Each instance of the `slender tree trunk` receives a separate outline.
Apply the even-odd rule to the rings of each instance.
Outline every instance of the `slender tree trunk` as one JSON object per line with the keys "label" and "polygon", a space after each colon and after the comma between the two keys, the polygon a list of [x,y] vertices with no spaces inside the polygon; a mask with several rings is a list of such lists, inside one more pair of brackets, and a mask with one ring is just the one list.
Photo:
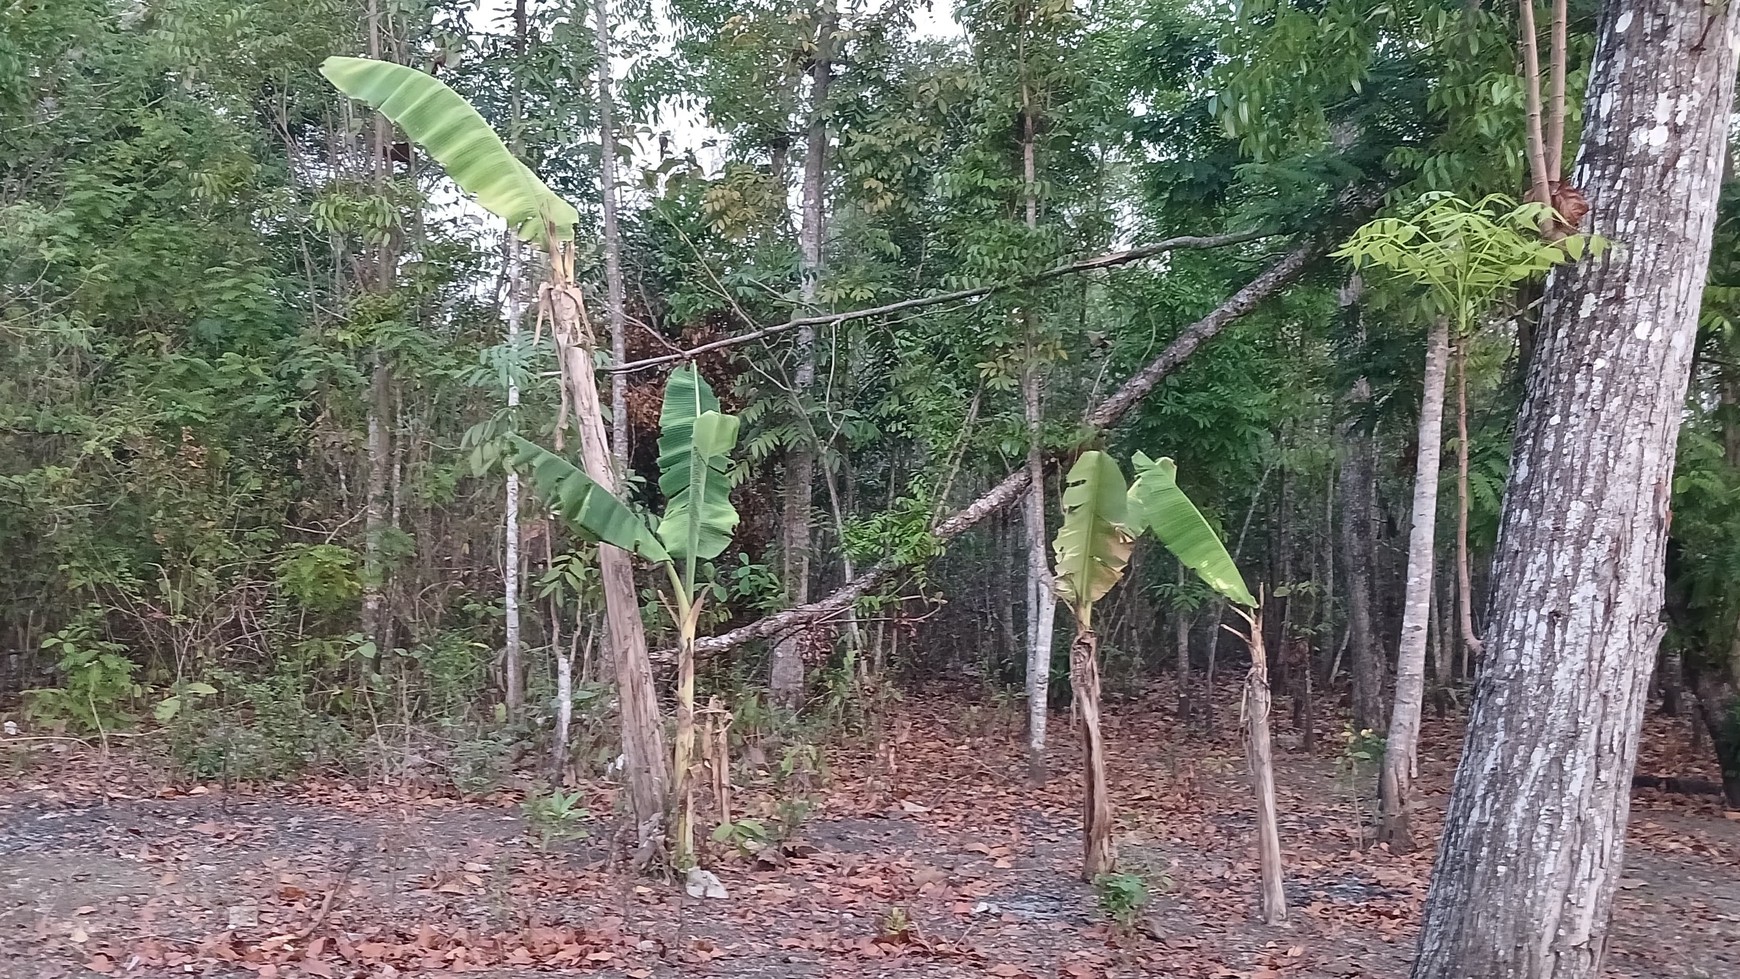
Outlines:
{"label": "slender tree trunk", "polygon": [[[1385,722],[1383,691],[1386,668],[1375,623],[1373,584],[1375,530],[1374,525],[1375,466],[1372,434],[1364,429],[1363,418],[1373,398],[1368,378],[1356,378],[1346,398],[1346,418],[1339,426],[1341,446],[1341,495],[1344,510],[1340,528],[1347,596],[1349,664],[1351,687],[1352,724],[1356,731],[1381,731]],[[1357,321],[1363,285],[1356,276],[1340,290],[1339,301],[1344,314]]]}
{"label": "slender tree trunk", "polygon": [[[503,661],[505,705],[510,716],[517,716],[523,705],[523,681],[520,595],[521,591],[520,480],[518,471],[510,467],[506,475],[504,511],[504,559],[503,566],[505,642]],[[517,347],[524,308],[522,282],[526,273],[524,244],[511,230],[504,235],[505,318],[507,343],[511,347]],[[523,56],[527,37],[525,0],[518,0],[514,9],[515,53]],[[511,95],[510,120],[513,127],[509,144],[518,149],[521,106],[521,95],[517,84]],[[521,398],[517,375],[510,374],[506,396],[509,415],[516,415]],[[566,734],[558,741],[559,751],[565,750]]]}
{"label": "slender tree trunk", "polygon": [[[517,715],[523,706],[523,681],[520,595],[521,591],[520,482],[518,471],[510,468],[506,476],[504,511],[504,554],[503,569],[505,644],[503,659],[505,705],[511,717]],[[523,274],[522,245],[510,231],[508,238],[509,258],[508,262],[507,341],[511,347],[518,344],[523,306],[518,297],[520,279]],[[522,398],[517,377],[510,375],[506,397],[510,414],[515,414]]]}
{"label": "slender tree trunk", "polygon": [[[650,848],[661,836],[669,774],[662,722],[658,707],[630,555],[612,545],[600,544],[599,563],[606,608],[606,621],[615,669],[626,771],[641,846]],[[550,292],[553,331],[581,445],[583,469],[591,479],[613,494],[619,486],[606,437],[594,370],[593,352],[596,340],[585,317],[578,288],[559,282]]]}
{"label": "slender tree trunk", "polygon": [[1022,384],[1030,439],[1027,463],[1031,481],[1026,505],[1027,557],[1029,607],[1033,613],[1028,632],[1026,687],[1028,706],[1028,765],[1030,780],[1042,785],[1048,776],[1045,755],[1051,656],[1055,623],[1056,600],[1051,585],[1048,550],[1044,469],[1040,443],[1040,408],[1037,368],[1031,367],[1023,372]]}
{"label": "slender tree trunk", "polygon": [[[832,4],[827,5],[817,29],[815,56],[811,62],[810,117],[806,136],[799,236],[801,295],[806,307],[813,312],[825,259],[826,183],[828,149],[827,101],[832,75],[831,49],[836,20]],[[813,495],[817,446],[810,435],[800,435],[787,450],[782,525],[783,576],[792,605],[807,604],[811,563]],[[801,703],[804,688],[803,631],[779,638],[772,652],[770,684],[776,699],[793,708]],[[796,330],[793,410],[807,415],[815,383],[817,359],[815,325],[809,323]]]}
{"label": "slender tree trunk", "polygon": [[[1189,635],[1192,618],[1185,608],[1179,606],[1174,609],[1174,637],[1176,657],[1176,674],[1178,705],[1177,716],[1181,725],[1188,724],[1191,719]],[[1185,584],[1188,570],[1183,564],[1178,563],[1178,582],[1181,587]]]}
{"label": "slender tree trunk", "polygon": [[1113,813],[1109,796],[1100,713],[1100,679],[1097,637],[1089,627],[1083,626],[1078,631],[1071,650],[1071,681],[1080,723],[1084,754],[1086,783],[1084,795],[1084,852],[1083,879],[1090,882],[1100,875],[1112,872],[1115,868],[1116,856],[1111,837]]}
{"label": "slender tree trunk", "polygon": [[[597,97],[603,260],[612,363],[624,364],[627,323],[617,199],[617,150],[615,141],[610,12],[609,0],[593,0],[594,29],[597,64]],[[626,398],[628,374],[613,371],[611,375],[611,420],[612,458],[617,472],[624,475],[628,471],[629,431]]]}
{"label": "slender tree trunk", "polygon": [[1429,328],[1423,384],[1402,627],[1399,643],[1394,704],[1386,744],[1380,790],[1382,805],[1379,839],[1395,851],[1407,851],[1414,846],[1410,823],[1411,790],[1417,767],[1417,750],[1425,681],[1425,659],[1434,581],[1435,534],[1444,393],[1448,360],[1449,320],[1438,316]]}
{"label": "slender tree trunk", "polygon": [[1251,655],[1251,666],[1245,683],[1243,709],[1245,747],[1255,795],[1261,887],[1261,908],[1265,922],[1272,925],[1284,922],[1287,917],[1282,856],[1279,839],[1270,718],[1272,704],[1266,655],[1262,635],[1262,616],[1260,610],[1248,619],[1249,632],[1246,639]]}
{"label": "slender tree trunk", "polygon": [[[389,429],[392,416],[392,385],[390,365],[385,351],[378,346],[372,354],[366,409],[366,452],[364,540],[360,633],[384,652],[386,641],[388,570],[383,554],[389,521],[388,486],[391,474],[392,438]],[[375,185],[384,188],[391,176],[389,132],[387,121],[376,112],[371,128],[369,160]],[[366,264],[368,281],[364,285],[370,292],[383,293],[391,288],[395,259],[391,240],[375,247]],[[378,0],[369,0],[366,9],[367,48],[370,58],[382,59],[385,52],[385,29]]]}
{"label": "slender tree trunk", "polygon": [[1710,249],[1740,45],[1740,5],[1711,5],[1698,0],[1607,1],[1602,6],[1577,181],[1591,199],[1592,230],[1619,244],[1602,258],[1559,269],[1551,276],[1517,435],[1493,572],[1486,654],[1424,915],[1414,979],[1485,977],[1584,979],[1600,975],[1610,914],[1623,867],[1631,782],[1650,671],[1660,637],[1671,477]]}
{"label": "slender tree trunk", "polygon": [[1475,629],[1473,614],[1472,583],[1468,539],[1470,493],[1469,488],[1470,472],[1466,367],[1468,336],[1456,339],[1454,348],[1457,382],[1457,468],[1458,508],[1457,539],[1457,605],[1462,643],[1466,660],[1478,659],[1482,648]]}
{"label": "slender tree trunk", "polygon": [[[1051,579],[1045,509],[1046,505],[1043,457],[1043,381],[1037,341],[1038,317],[1031,307],[1024,312],[1027,340],[1027,355],[1021,378],[1024,417],[1028,438],[1027,468],[1030,482],[1027,509],[1030,606],[1035,612],[1030,629],[1026,684],[1028,703],[1028,759],[1030,780],[1042,785],[1047,777],[1045,754],[1051,655],[1055,628],[1056,601]],[[1022,85],[1022,156],[1025,222],[1030,232],[1037,229],[1038,220],[1037,148],[1036,113],[1031,90],[1024,78]],[[1098,690],[1097,671],[1094,688]]]}

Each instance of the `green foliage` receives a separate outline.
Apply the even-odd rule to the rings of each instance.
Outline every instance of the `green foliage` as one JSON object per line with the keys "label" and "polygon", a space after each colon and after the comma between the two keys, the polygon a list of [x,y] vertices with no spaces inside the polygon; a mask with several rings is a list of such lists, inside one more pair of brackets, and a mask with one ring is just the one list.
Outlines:
{"label": "green foliage", "polygon": [[574,464],[517,435],[509,435],[514,451],[509,462],[519,468],[528,469],[533,488],[562,518],[569,527],[595,541],[607,543],[656,562],[668,562],[672,558],[666,546],[642,517],[621,500],[602,488]]}
{"label": "green foliage", "polygon": [[1092,606],[1120,580],[1130,555],[1133,539],[1126,527],[1126,485],[1116,462],[1104,452],[1092,451],[1083,453],[1068,473],[1062,500],[1063,520],[1055,542],[1057,596],[1072,608],[1085,629],[1090,627]]}
{"label": "green foliage", "polygon": [[1533,202],[1520,205],[1501,195],[1490,195],[1472,204],[1444,191],[1424,194],[1398,217],[1381,217],[1363,226],[1333,255],[1347,260],[1355,268],[1381,268],[1410,284],[1426,287],[1439,311],[1453,319],[1461,336],[1467,335],[1496,296],[1522,282],[1547,273],[1554,265],[1604,253],[1608,242],[1597,236],[1571,235],[1557,241],[1543,240],[1539,229],[1554,214],[1548,206]]}
{"label": "green foliage", "polygon": [[1132,459],[1138,475],[1128,494],[1132,529],[1152,532],[1170,552],[1214,590],[1234,601],[1249,607],[1257,604],[1217,534],[1178,486],[1176,480],[1176,466],[1170,458],[1151,460],[1138,452]]}
{"label": "green foliage", "polygon": [[1133,929],[1152,900],[1146,880],[1140,875],[1128,873],[1114,873],[1096,875],[1093,883],[1101,910],[1121,928],[1127,930]]}
{"label": "green foliage", "polygon": [[508,222],[510,228],[527,242],[542,243],[548,238],[571,239],[579,213],[550,189],[510,151],[485,120],[463,97],[430,75],[402,65],[368,59],[333,56],[323,63],[320,70],[333,85],[352,97],[370,104],[400,127],[444,167],[451,178],[485,208]]}
{"label": "green foliage", "polygon": [[525,799],[521,808],[529,830],[541,849],[547,849],[554,844],[585,838],[590,834],[585,825],[591,818],[591,812],[579,804],[582,798],[579,791],[567,793],[553,789],[548,792],[534,792]]}
{"label": "green foliage", "polygon": [[62,677],[59,686],[26,691],[26,715],[45,722],[67,722],[79,731],[100,732],[130,725],[136,718],[128,708],[143,694],[143,687],[133,678],[138,665],[126,656],[123,644],[101,639],[96,632],[97,610],[93,610],[80,620],[43,640],[42,647],[57,656],[55,667]]}
{"label": "green foliage", "polygon": [[282,593],[302,607],[317,613],[333,613],[351,607],[362,594],[362,582],[358,568],[358,555],[351,548],[332,544],[317,544],[291,547],[277,565],[277,586]]}
{"label": "green foliage", "polygon": [[660,418],[659,457],[660,475],[659,486],[668,501],[657,531],[673,559],[687,562],[685,580],[693,582],[696,559],[712,560],[728,546],[739,518],[730,501],[729,456],[738,439],[739,419],[721,413],[718,399],[693,365],[674,370],[668,380]]}

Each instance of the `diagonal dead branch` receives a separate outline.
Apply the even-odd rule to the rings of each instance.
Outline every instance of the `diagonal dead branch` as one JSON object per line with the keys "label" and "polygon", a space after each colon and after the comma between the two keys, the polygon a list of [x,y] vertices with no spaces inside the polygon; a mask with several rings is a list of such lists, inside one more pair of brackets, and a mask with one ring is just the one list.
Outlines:
{"label": "diagonal dead branch", "polygon": [[[1111,427],[1183,363],[1200,346],[1286,286],[1327,249],[1327,241],[1309,239],[1293,248],[1211,312],[1188,327],[1145,367],[1125,381],[1113,395],[1089,412],[1085,423],[1096,432]],[[886,559],[861,572],[855,579],[822,599],[777,613],[721,635],[695,640],[697,653],[716,653],[750,641],[778,636],[809,624],[823,622],[844,614],[858,598],[875,588],[901,569],[897,562]],[[1020,500],[1027,490],[1030,475],[1025,467],[1008,474],[1000,483],[935,527],[932,533],[941,544],[953,540],[987,518]]]}
{"label": "diagonal dead branch", "polygon": [[1051,279],[1129,264],[1175,250],[1223,247],[1273,236],[1274,232],[1266,230],[1249,230],[1218,235],[1175,237],[1136,248],[1105,254],[1055,267],[1025,278],[934,295],[912,298],[879,306],[835,313],[795,317],[782,323],[700,345],[691,349],[644,359],[607,368],[611,373],[634,372],[693,359],[707,353],[760,340],[806,326],[832,325],[926,307],[978,298],[1001,291],[1037,284]]}

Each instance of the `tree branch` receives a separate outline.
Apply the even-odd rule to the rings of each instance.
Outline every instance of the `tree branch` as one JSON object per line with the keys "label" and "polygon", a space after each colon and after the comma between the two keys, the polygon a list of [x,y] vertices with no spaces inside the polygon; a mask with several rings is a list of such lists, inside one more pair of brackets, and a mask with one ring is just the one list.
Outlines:
{"label": "tree branch", "polygon": [[607,371],[615,373],[634,372],[692,359],[706,353],[752,342],[807,326],[829,325],[982,297],[997,292],[1036,284],[1060,277],[1130,264],[1174,250],[1222,247],[1272,236],[1274,232],[1266,230],[1248,230],[1220,235],[1175,237],[1132,249],[1109,253],[1055,267],[1025,278],[928,296],[911,298],[879,306],[836,313],[795,317],[779,324],[711,342],[686,350],[609,367]]}
{"label": "tree branch", "polygon": [[[1327,242],[1309,239],[1295,247],[1211,312],[1185,329],[1153,361],[1123,383],[1116,392],[1087,415],[1087,426],[1096,431],[1111,427],[1183,363],[1198,347],[1287,285],[1327,249]],[[856,600],[900,570],[899,563],[888,558],[861,572],[854,580],[822,599],[780,612],[726,633],[694,642],[698,653],[721,652],[753,640],[773,637],[797,628],[841,616]],[[948,542],[1024,497],[1030,477],[1024,466],[1010,474],[976,500],[936,526],[932,532],[940,544]]]}

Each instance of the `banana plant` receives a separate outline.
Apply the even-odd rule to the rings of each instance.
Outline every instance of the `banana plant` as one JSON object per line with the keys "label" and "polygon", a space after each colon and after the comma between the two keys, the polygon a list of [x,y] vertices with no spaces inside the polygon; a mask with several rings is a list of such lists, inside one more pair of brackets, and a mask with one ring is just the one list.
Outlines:
{"label": "banana plant", "polygon": [[[667,544],[636,523],[636,515],[611,496],[616,483],[594,372],[595,339],[584,315],[583,295],[574,278],[574,238],[579,213],[525,166],[466,100],[433,76],[406,66],[365,58],[329,57],[320,71],[338,90],[377,109],[442,166],[460,189],[505,222],[518,237],[547,250],[549,273],[539,293],[540,319],[551,322],[568,403],[573,406],[584,473],[558,458],[533,460],[548,481],[564,486],[572,520],[584,520],[602,542],[598,560],[614,656],[626,768],[642,853],[652,852],[660,819],[675,798],[667,793],[667,754],[629,551],[670,564]],[[726,433],[716,430],[704,434],[716,441]],[[563,479],[571,471],[580,479]]]}
{"label": "banana plant", "polygon": [[1062,501],[1063,522],[1054,541],[1056,594],[1074,616],[1078,628],[1071,649],[1071,682],[1082,728],[1086,768],[1084,807],[1084,878],[1090,881],[1114,870],[1115,856],[1111,840],[1112,812],[1108,793],[1100,719],[1100,673],[1097,636],[1093,627],[1094,605],[1122,579],[1136,536],[1148,531],[1213,589],[1243,606],[1257,606],[1228,552],[1205,519],[1177,485],[1175,463],[1169,458],[1153,460],[1138,452],[1132,459],[1138,478],[1128,488],[1118,464],[1104,451],[1083,452],[1067,475]]}
{"label": "banana plant", "polygon": [[692,767],[694,763],[694,643],[707,589],[698,575],[700,562],[716,559],[728,547],[739,517],[729,497],[731,458],[740,431],[740,418],[723,413],[716,395],[693,366],[676,369],[668,380],[660,419],[659,486],[667,505],[655,524],[565,459],[521,437],[511,436],[513,464],[529,471],[532,487],[577,535],[618,547],[663,567],[668,579],[667,606],[679,635],[677,726],[671,799],[677,810],[673,835],[673,861],[677,870],[689,870],[694,860]]}

